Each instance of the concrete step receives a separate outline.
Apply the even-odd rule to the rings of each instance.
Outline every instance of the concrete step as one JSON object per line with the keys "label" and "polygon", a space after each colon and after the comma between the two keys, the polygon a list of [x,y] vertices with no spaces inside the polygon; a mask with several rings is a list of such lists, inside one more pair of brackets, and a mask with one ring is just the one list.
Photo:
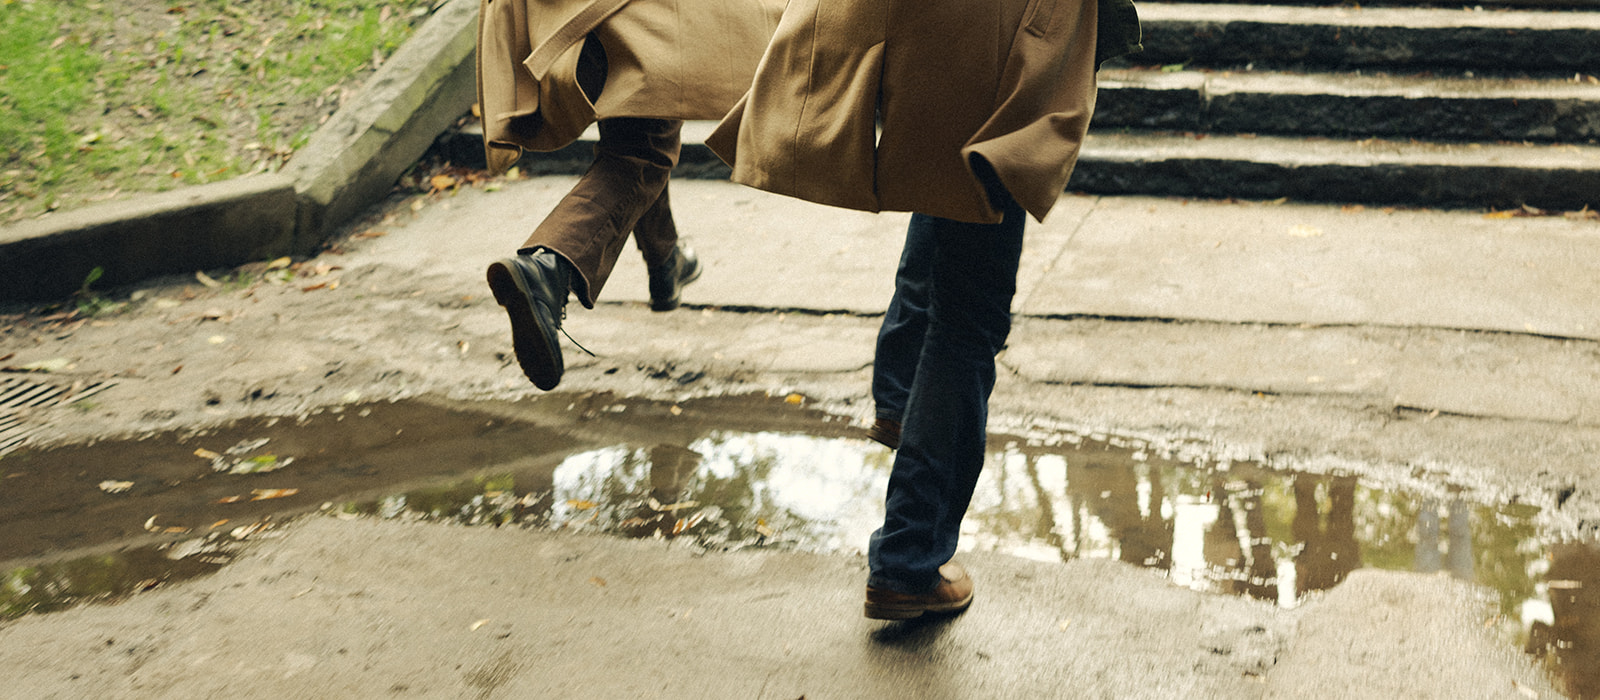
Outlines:
{"label": "concrete step", "polygon": [[1600,145],[1448,144],[1374,139],[1360,140],[1150,132],[1090,133],[1068,189],[1099,194],[1151,194],[1202,198],[1279,199],[1313,202],[1341,202],[1420,206],[1509,208],[1524,205],[1556,210],[1600,209]]}
{"label": "concrete step", "polygon": [[1442,78],[1323,73],[1176,71],[1105,69],[1099,74],[1099,96],[1093,123],[1096,128],[1132,128],[1239,133],[1320,135],[1342,137],[1408,137],[1444,140],[1588,142],[1600,137],[1600,82],[1562,80]]}
{"label": "concrete step", "polygon": [[[1068,190],[1102,194],[1144,194],[1189,197],[1367,203],[1380,205],[1514,208],[1525,204],[1551,210],[1600,210],[1600,145],[1444,143],[1397,140],[1231,135],[1168,131],[1090,130]],[[683,150],[675,179],[724,179],[729,169],[702,144],[714,122],[690,122],[685,125]],[[525,154],[519,165],[524,174],[580,174],[588,167],[597,133],[593,130],[561,152]],[[482,135],[472,126],[442,135],[431,154],[462,166],[483,168]]]}
{"label": "concrete step", "polygon": [[1595,74],[1600,68],[1600,11],[1547,12],[1524,10],[1326,7],[1177,3],[1140,3],[1145,51],[1127,59],[1137,65],[1300,67],[1317,70],[1385,69],[1398,72],[1427,70],[1508,73],[1525,72],[1542,75]]}

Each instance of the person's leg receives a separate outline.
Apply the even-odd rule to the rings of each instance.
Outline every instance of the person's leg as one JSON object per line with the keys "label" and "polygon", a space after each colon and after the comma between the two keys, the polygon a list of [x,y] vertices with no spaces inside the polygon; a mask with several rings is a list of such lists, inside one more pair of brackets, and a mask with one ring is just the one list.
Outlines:
{"label": "person's leg", "polygon": [[896,275],[895,290],[879,331],[874,356],[872,394],[875,406],[875,422],[868,436],[892,448],[898,447],[904,411],[926,335],[935,236],[932,230],[936,218],[913,214]]}
{"label": "person's leg", "polygon": [[872,536],[869,546],[869,586],[909,594],[923,593],[940,582],[939,568],[951,559],[956,549],[959,530],[985,457],[987,404],[995,379],[995,356],[1002,349],[1010,329],[1010,312],[1023,237],[1025,212],[1007,197],[1001,224],[969,224],[931,217],[915,218],[908,234],[933,239],[915,244],[932,246],[930,299],[926,335],[905,405],[902,438],[887,488],[885,524]]}
{"label": "person's leg", "polygon": [[681,121],[650,119],[618,118],[599,121],[600,136],[594,163],[519,249],[519,253],[531,254],[541,249],[553,252],[572,265],[577,274],[571,286],[585,307],[592,308],[622,251],[629,233],[634,231],[648,211],[653,216],[645,220],[653,239],[669,239],[674,246],[677,236],[664,195],[671,170],[679,158]]}
{"label": "person's leg", "polygon": [[671,210],[669,185],[663,187],[658,199],[641,215],[634,228],[634,239],[647,268],[648,283],[652,311],[671,311],[680,305],[682,287],[700,278],[700,267],[697,257],[688,245],[680,241]]}
{"label": "person's leg", "polygon": [[515,355],[526,376],[542,390],[554,389],[565,372],[559,336],[569,292],[575,292],[582,303],[590,309],[604,285],[627,238],[641,217],[661,199],[671,169],[678,159],[680,122],[649,119],[602,119],[594,164],[537,228],[515,256],[490,264],[486,278],[497,303],[506,309],[511,323]]}

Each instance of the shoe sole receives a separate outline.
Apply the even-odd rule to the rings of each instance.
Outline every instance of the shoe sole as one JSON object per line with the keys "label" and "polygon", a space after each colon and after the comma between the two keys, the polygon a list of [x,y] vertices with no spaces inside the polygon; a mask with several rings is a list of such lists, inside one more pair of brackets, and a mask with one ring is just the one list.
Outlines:
{"label": "shoe sole", "polygon": [[701,275],[702,269],[697,265],[693,274],[679,283],[680,291],[680,295],[670,300],[661,301],[651,300],[651,310],[658,312],[672,311],[680,307],[681,303],[681,287],[685,286],[699,279]]}
{"label": "shoe sole", "polygon": [[531,293],[517,273],[504,262],[497,262],[490,265],[487,272],[487,280],[496,302],[506,310],[510,320],[515,355],[525,375],[539,389],[547,391],[557,387],[563,371],[559,366],[559,356],[552,356],[550,350],[553,333],[541,325],[529,301]]}
{"label": "shoe sole", "polygon": [[883,620],[903,620],[914,619],[927,615],[953,615],[965,611],[971,604],[974,597],[970,595],[963,600],[945,604],[906,606],[875,604],[871,602],[867,602],[864,607],[865,618]]}

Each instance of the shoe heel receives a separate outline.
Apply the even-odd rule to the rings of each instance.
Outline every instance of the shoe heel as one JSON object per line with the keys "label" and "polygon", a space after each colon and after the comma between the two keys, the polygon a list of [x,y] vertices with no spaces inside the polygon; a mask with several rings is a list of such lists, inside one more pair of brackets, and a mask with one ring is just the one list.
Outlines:
{"label": "shoe heel", "polygon": [[864,608],[865,618],[883,620],[904,620],[917,618],[925,614],[923,609],[909,609],[876,605],[872,603],[865,603]]}

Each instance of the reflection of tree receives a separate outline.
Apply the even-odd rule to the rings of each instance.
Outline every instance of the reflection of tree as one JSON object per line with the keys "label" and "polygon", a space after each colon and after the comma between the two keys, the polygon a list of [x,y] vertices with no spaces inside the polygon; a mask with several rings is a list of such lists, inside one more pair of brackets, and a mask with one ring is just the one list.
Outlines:
{"label": "reflection of tree", "polygon": [[[1296,510],[1291,529],[1300,550],[1295,559],[1297,597],[1309,591],[1326,590],[1343,581],[1349,573],[1361,566],[1360,546],[1356,539],[1354,514],[1356,478],[1347,476],[1316,478],[1306,475],[1298,475],[1293,482]],[[1325,518],[1319,513],[1318,490],[1325,483],[1330,506]]]}
{"label": "reflection of tree", "polygon": [[1600,699],[1600,545],[1565,543],[1550,547],[1551,563],[1546,579],[1554,623],[1546,628],[1543,623],[1536,623],[1530,642],[1530,652],[1545,654],[1554,649],[1554,665],[1565,684],[1567,695],[1580,700]]}
{"label": "reflection of tree", "polygon": [[1060,551],[1064,562],[1071,556],[1064,546],[1064,540],[1057,526],[1054,502],[1043,486],[1038,467],[1039,455],[1024,453],[1023,458],[1029,481],[1035,493],[1039,514],[1035,529],[1034,536]]}
{"label": "reflection of tree", "polygon": [[1091,458],[1084,460],[1069,460],[1067,472],[1067,489],[1074,501],[1087,504],[1089,512],[1101,521],[1120,546],[1120,559],[1125,562],[1165,570],[1170,568],[1174,531],[1173,521],[1161,513],[1166,494],[1160,474],[1154,470],[1150,473],[1149,516],[1142,513],[1139,504],[1139,476],[1133,461],[1109,462]]}
{"label": "reflection of tree", "polygon": [[[1452,499],[1448,506],[1449,518],[1441,525],[1438,503],[1432,499],[1425,499],[1417,515],[1417,534],[1415,570],[1425,573],[1433,573],[1444,569],[1447,563],[1451,575],[1461,580],[1474,581],[1472,522],[1468,506],[1459,499]],[[1448,537],[1445,551],[1441,552],[1441,531]]]}
{"label": "reflection of tree", "polygon": [[[1224,592],[1247,595],[1258,599],[1277,600],[1276,563],[1272,556],[1272,541],[1268,534],[1260,482],[1255,479],[1229,484],[1221,473],[1214,479],[1212,491],[1218,507],[1217,517],[1204,533],[1203,553],[1216,581]],[[1243,513],[1244,538],[1240,536],[1237,509]]]}
{"label": "reflection of tree", "polygon": [[[617,532],[637,537],[671,537],[690,534],[705,545],[721,544],[733,541],[755,541],[764,537],[762,522],[800,525],[797,516],[767,502],[767,485],[779,460],[775,454],[761,453],[736,462],[726,478],[701,468],[702,454],[682,446],[661,444],[647,450],[625,449],[611,460],[599,459],[587,470],[572,475],[576,482],[556,491],[557,507],[551,517],[552,523]],[[720,443],[710,440],[712,450]]]}
{"label": "reflection of tree", "polygon": [[1535,506],[1511,504],[1496,506],[1479,506],[1475,512],[1477,526],[1472,529],[1475,581],[1500,593],[1502,613],[1514,617],[1522,603],[1535,596],[1535,584],[1530,569],[1531,562],[1539,556],[1542,548],[1534,518],[1539,509]]}

